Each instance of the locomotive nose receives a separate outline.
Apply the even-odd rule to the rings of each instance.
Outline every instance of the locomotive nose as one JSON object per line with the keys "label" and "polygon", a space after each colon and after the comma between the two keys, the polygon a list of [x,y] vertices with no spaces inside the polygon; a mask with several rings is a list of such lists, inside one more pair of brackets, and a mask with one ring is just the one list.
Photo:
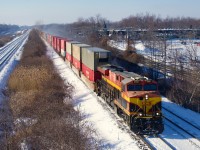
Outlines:
{"label": "locomotive nose", "polygon": [[149,95],[147,94],[138,98],[141,100],[148,100],[149,99]]}

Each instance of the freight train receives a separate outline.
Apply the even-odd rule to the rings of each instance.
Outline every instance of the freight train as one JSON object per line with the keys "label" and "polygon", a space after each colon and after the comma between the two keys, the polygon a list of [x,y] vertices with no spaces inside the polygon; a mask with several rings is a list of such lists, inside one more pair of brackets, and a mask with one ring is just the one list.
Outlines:
{"label": "freight train", "polygon": [[164,129],[162,112],[161,109],[161,97],[158,91],[158,87],[156,82],[152,80],[132,72],[128,72],[123,68],[119,66],[115,66],[110,64],[110,60],[111,52],[100,48],[95,47],[75,41],[68,39],[51,35],[47,33],[41,32],[41,35],[54,49],[66,62],[72,69],[91,89],[95,91],[97,95],[102,97],[129,126],[136,134],[157,134],[162,133]]}

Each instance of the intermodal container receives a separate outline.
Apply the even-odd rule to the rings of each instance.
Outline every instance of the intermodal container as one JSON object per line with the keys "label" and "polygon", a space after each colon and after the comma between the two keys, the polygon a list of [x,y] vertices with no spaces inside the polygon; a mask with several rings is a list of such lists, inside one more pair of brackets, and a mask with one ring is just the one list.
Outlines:
{"label": "intermodal container", "polygon": [[91,81],[94,82],[96,82],[96,80],[101,79],[101,73],[98,71],[91,70],[90,68],[83,64],[82,65],[82,72],[85,76],[87,78]]}
{"label": "intermodal container", "polygon": [[79,69],[77,70],[82,70],[81,63],[82,65],[82,56],[81,58],[82,54],[82,48],[91,47],[90,45],[84,44],[78,43],[80,44],[72,44],[72,48],[73,52],[71,53],[73,53],[72,58],[73,66],[74,64],[75,68]]}
{"label": "intermodal container", "polygon": [[56,51],[57,43],[57,37],[53,36],[53,47]]}
{"label": "intermodal container", "polygon": [[110,55],[111,55],[110,51],[107,51],[107,50],[95,47],[88,47],[90,48],[85,47],[87,48],[82,48],[82,63],[92,70],[95,71],[97,71],[97,67],[105,64],[109,63],[110,59]]}
{"label": "intermodal container", "polygon": [[72,51],[73,53],[72,48],[72,44],[77,44],[81,42],[73,41],[69,41],[67,42],[66,43],[66,59],[70,62],[72,62],[72,56],[73,54]]}
{"label": "intermodal container", "polygon": [[88,48],[92,46],[89,45],[80,43],[78,44],[72,44],[73,53],[73,57],[80,61],[81,60],[82,48],[84,48],[88,47]]}
{"label": "intermodal container", "polygon": [[61,55],[64,59],[66,56],[66,43],[67,39],[61,39]]}
{"label": "intermodal container", "polygon": [[56,38],[57,42],[56,49],[59,54],[61,51],[61,38],[59,37]]}
{"label": "intermodal container", "polygon": [[71,64],[72,60],[72,56],[67,52],[66,53],[66,58]]}
{"label": "intermodal container", "polygon": [[51,36],[51,44],[52,48],[53,46],[54,40],[53,42],[54,38],[55,37]]}
{"label": "intermodal container", "polygon": [[71,61],[73,66],[77,69],[80,70],[81,70],[82,66],[81,68],[81,64],[80,61],[73,57],[72,56],[72,61]]}
{"label": "intermodal container", "polygon": [[64,58],[66,58],[66,46],[68,42],[72,41],[73,40],[63,38],[62,40],[61,38],[61,56]]}

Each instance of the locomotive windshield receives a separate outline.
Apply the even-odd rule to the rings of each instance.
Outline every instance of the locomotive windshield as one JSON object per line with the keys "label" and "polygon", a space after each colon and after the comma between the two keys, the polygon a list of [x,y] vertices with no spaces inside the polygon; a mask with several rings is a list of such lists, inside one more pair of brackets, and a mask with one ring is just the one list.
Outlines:
{"label": "locomotive windshield", "polygon": [[157,89],[157,85],[155,84],[145,84],[147,85],[142,86],[144,85],[127,85],[127,91],[156,91]]}
{"label": "locomotive windshield", "polygon": [[127,87],[127,91],[142,91],[142,85],[128,85]]}
{"label": "locomotive windshield", "polygon": [[156,91],[157,89],[157,85],[155,84],[147,84],[145,85],[144,86],[144,91]]}

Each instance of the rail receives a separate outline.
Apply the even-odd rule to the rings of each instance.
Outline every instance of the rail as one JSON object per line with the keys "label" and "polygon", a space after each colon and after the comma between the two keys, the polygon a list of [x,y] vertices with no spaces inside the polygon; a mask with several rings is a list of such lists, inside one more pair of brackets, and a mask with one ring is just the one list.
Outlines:
{"label": "rail", "polygon": [[28,33],[27,33],[23,35],[22,35],[18,38],[8,44],[0,49],[0,71],[4,68],[5,64],[10,60],[13,55],[19,48],[26,39],[28,37]]}

